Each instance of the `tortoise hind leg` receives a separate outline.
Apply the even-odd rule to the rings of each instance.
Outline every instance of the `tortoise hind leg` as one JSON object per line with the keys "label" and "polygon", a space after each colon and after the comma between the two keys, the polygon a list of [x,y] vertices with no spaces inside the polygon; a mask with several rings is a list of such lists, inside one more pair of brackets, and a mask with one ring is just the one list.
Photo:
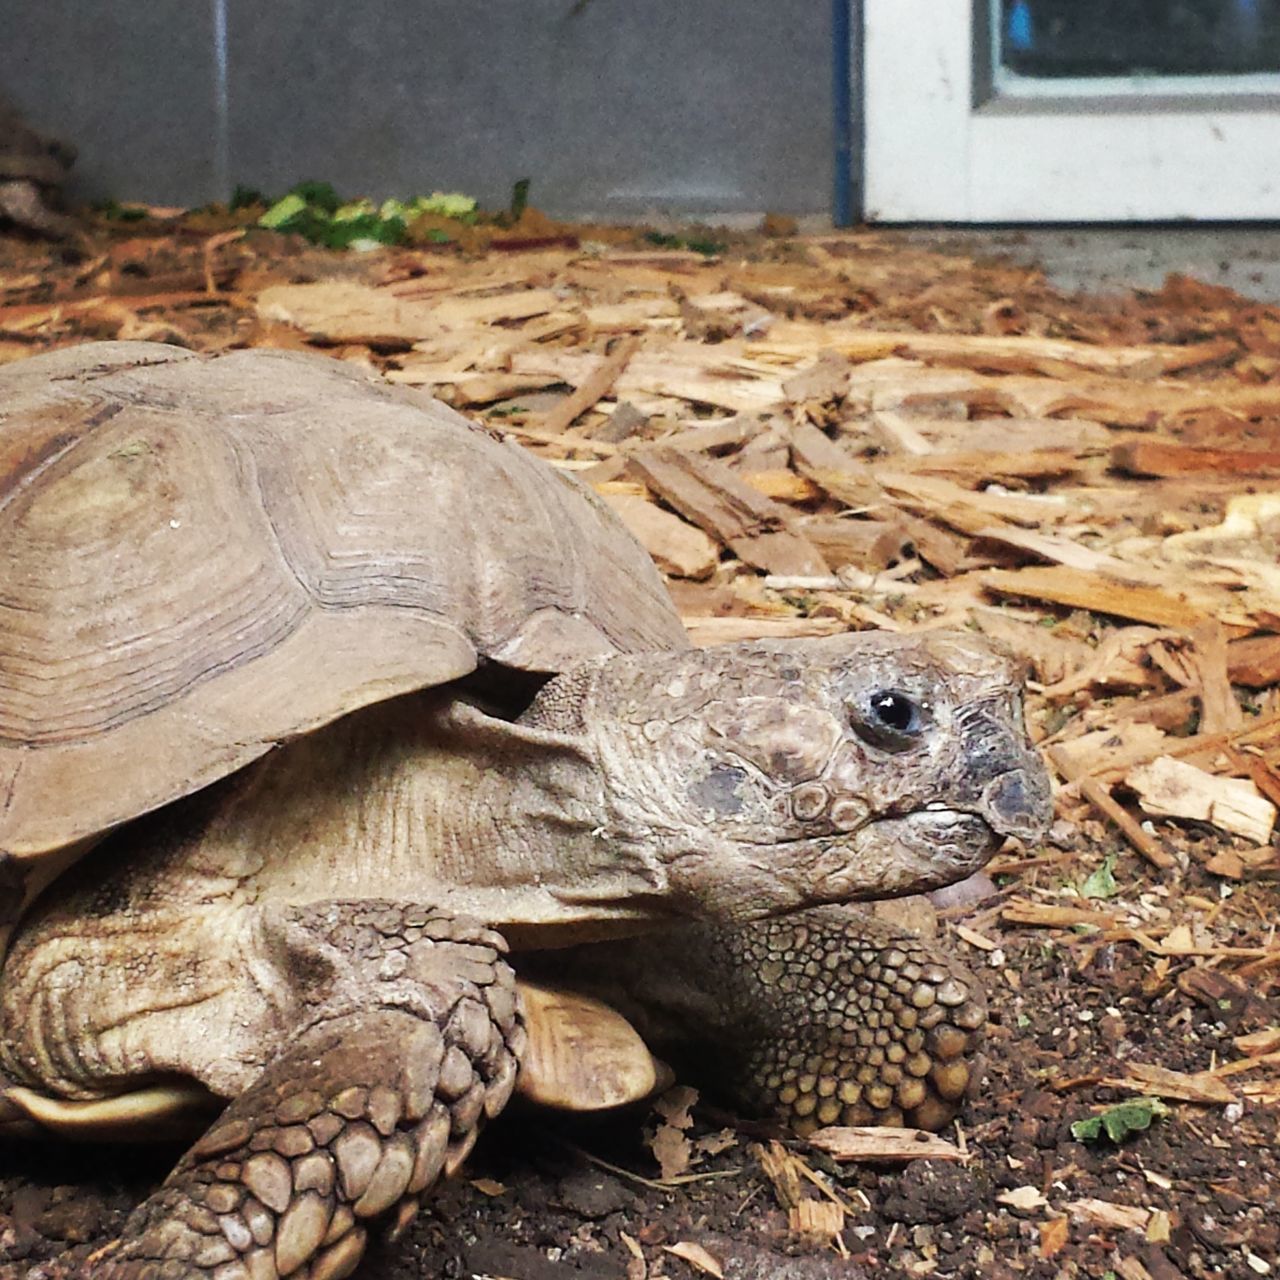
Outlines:
{"label": "tortoise hind leg", "polygon": [[[369,1221],[397,1210],[397,1221],[408,1222],[423,1190],[466,1157],[483,1117],[497,1113],[511,1092],[523,1030],[516,1019],[513,981],[496,935],[462,920],[384,903],[329,903],[281,912],[273,940],[287,948],[286,966],[308,975],[316,1017],[298,1032],[185,1156],[162,1187],[130,1216],[120,1239],[95,1259],[89,1272],[98,1280],[269,1280],[289,1276],[328,1280],[350,1274],[362,1255]],[[367,982],[351,981],[362,970]]]}
{"label": "tortoise hind leg", "polygon": [[754,1113],[777,1114],[801,1134],[828,1124],[903,1124],[935,1130],[949,1122],[981,1072],[976,1043],[986,1019],[985,1001],[975,977],[931,943],[851,906],[829,906],[743,925],[695,925],[643,941],[576,948],[569,955],[551,954],[539,963],[555,966],[554,978],[610,1001],[632,1020],[650,1045],[682,1068],[715,1073],[706,1083]]}

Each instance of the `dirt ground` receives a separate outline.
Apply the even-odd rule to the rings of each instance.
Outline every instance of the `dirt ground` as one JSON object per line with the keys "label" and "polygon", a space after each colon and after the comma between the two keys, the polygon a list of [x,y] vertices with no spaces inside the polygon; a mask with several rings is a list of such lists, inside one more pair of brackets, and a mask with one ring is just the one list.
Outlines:
{"label": "dirt ground", "polygon": [[[814,1280],[827,1276],[1088,1277],[1151,1275],[1155,1279],[1265,1276],[1280,1257],[1280,1137],[1275,1106],[1171,1107],[1171,1114],[1119,1145],[1075,1141],[1069,1126],[1124,1094],[1096,1081],[1122,1075],[1127,1058],[1190,1071],[1231,1055],[1231,1037],[1243,1029],[1280,1022],[1274,999],[1248,992],[1234,1008],[1211,1007],[1179,990],[1176,972],[1156,984],[1133,946],[1095,946],[1087,939],[1002,929],[999,967],[988,966],[988,988],[997,993],[984,1088],[961,1117],[968,1162],[918,1161],[903,1166],[836,1166],[799,1143],[790,1143],[850,1207],[838,1246],[830,1237],[794,1233],[759,1160],[760,1127],[741,1126],[730,1148],[698,1165],[681,1185],[665,1187],[644,1136],[655,1122],[641,1111],[591,1123],[531,1113],[504,1116],[487,1134],[459,1178],[436,1194],[402,1240],[374,1249],[360,1274],[372,1280],[409,1280],[416,1277],[617,1280],[698,1274],[664,1248],[688,1241],[703,1246],[731,1280]],[[161,1181],[175,1150],[51,1147],[13,1147],[0,1152],[0,1252],[6,1276],[42,1276],[39,1264],[54,1258],[67,1268],[117,1232],[129,1209]],[[1116,871],[1134,895],[1150,891],[1143,870],[1122,853]],[[695,1134],[736,1123],[713,1106],[694,1106]],[[1277,917],[1274,885],[1249,890],[1250,910]],[[1029,1186],[1043,1195],[1025,1211],[999,1203],[999,1195]],[[1068,1219],[1056,1252],[1045,1257],[1045,1223]],[[1217,892],[1193,871],[1178,888],[1187,892]],[[1111,1205],[1138,1210],[1134,1225],[1116,1226]],[[1075,857],[1055,865],[1052,875],[1071,875]],[[1090,843],[1079,862],[1091,866],[1098,847]],[[1016,991],[1001,976],[1017,974]]]}
{"label": "dirt ground", "polygon": [[[648,1108],[590,1121],[523,1112],[501,1117],[458,1177],[437,1192],[400,1241],[375,1245],[358,1275],[374,1280],[444,1277],[676,1279],[701,1274],[803,1280],[829,1276],[1119,1277],[1123,1280],[1267,1276],[1280,1265],[1280,1139],[1274,1071],[1280,1043],[1274,923],[1280,916],[1280,866],[1273,846],[1240,839],[1205,821],[1151,821],[1124,800],[1168,858],[1157,867],[1075,793],[1045,849],[1020,851],[998,863],[997,896],[939,921],[941,940],[984,977],[991,1005],[986,1082],[948,1137],[962,1158],[837,1164],[810,1145],[718,1109],[712,1080],[699,1080],[688,1136],[730,1132],[665,1184],[651,1145],[660,1120]],[[94,337],[142,336],[208,349],[261,339],[283,344],[277,321],[252,320],[242,301],[276,280],[368,277],[381,256],[322,255],[287,238],[230,242],[231,268],[209,250],[222,225],[126,231],[98,224],[89,251],[63,251],[20,236],[0,237],[0,359],[16,359],[51,345]],[[1091,343],[1227,343],[1235,333],[1280,335],[1280,316],[1182,281],[1163,297],[1064,298],[1025,268],[904,249],[903,276],[843,294],[842,308],[884,328],[967,334],[1019,332]],[[174,1149],[50,1146],[0,1147],[0,1276],[63,1277],[117,1232],[130,1208],[157,1186],[178,1153]],[[1082,1141],[1071,1126],[1129,1098],[1161,1095],[1168,1111],[1120,1141]],[[1028,625],[1097,648],[1117,632],[1115,617],[1046,602]],[[1202,377],[1268,387],[1280,374],[1280,359],[1244,339]],[[1123,720],[1101,693],[1032,710],[1038,737],[1060,737],[1064,719],[1089,712],[1103,729]],[[1221,520],[1227,495],[1222,486],[1194,490],[1194,476],[1171,532]],[[803,262],[804,245],[740,237],[726,253],[777,264]],[[1136,689],[1189,721],[1174,731],[1196,733],[1196,707],[1157,671],[1157,682]],[[829,1212],[798,1213],[777,1166],[777,1139],[805,1170],[797,1198]],[[1186,445],[1222,444],[1223,422],[1181,418],[1171,434]],[[1280,416],[1239,416],[1245,444],[1275,450]],[[1250,716],[1274,710],[1274,688],[1257,682],[1232,694]],[[719,581],[678,585],[677,600],[718,598]],[[862,236],[882,265],[896,261],[893,235]],[[1272,613],[1257,625],[1268,636],[1280,620]],[[1267,487],[1255,477],[1238,486],[1251,494]],[[918,279],[940,282],[922,302]],[[473,266],[491,246],[467,248]]]}

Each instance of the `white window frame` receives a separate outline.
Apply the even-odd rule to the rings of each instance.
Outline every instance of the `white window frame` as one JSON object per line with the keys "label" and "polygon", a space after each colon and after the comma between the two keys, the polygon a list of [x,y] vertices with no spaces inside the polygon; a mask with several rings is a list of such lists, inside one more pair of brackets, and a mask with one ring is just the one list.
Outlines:
{"label": "white window frame", "polygon": [[1077,82],[1052,95],[1041,81],[1027,92],[1016,77],[1001,75],[993,86],[987,0],[863,0],[863,206],[868,220],[895,222],[1056,222],[1280,219],[1280,98],[1271,76],[1144,80],[1104,80],[1082,92]]}

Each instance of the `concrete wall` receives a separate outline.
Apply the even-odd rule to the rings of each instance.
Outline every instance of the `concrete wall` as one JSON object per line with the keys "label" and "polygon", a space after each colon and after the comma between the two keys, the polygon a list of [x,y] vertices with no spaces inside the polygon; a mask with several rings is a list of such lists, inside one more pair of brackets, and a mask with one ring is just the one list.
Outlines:
{"label": "concrete wall", "polygon": [[493,208],[506,205],[515,179],[532,178],[531,201],[554,214],[627,218],[663,211],[688,216],[757,212],[826,213],[831,203],[830,6],[823,0],[250,0],[149,0],[144,4],[105,4],[100,0],[4,0],[0,85],[36,125],[62,135],[80,147],[74,195],[193,205],[225,196],[236,182],[278,193],[302,178],[328,179],[344,194],[409,195],[436,189],[466,191]]}

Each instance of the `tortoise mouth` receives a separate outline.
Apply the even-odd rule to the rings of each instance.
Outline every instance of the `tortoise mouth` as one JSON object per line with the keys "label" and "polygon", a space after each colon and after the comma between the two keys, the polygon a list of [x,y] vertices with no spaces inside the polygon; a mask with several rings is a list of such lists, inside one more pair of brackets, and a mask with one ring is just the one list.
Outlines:
{"label": "tortoise mouth", "polygon": [[833,900],[869,900],[904,896],[945,887],[980,870],[1005,840],[979,813],[933,806],[902,815],[875,819],[855,832],[828,843],[828,852],[841,858],[841,867],[832,871],[824,886]]}

